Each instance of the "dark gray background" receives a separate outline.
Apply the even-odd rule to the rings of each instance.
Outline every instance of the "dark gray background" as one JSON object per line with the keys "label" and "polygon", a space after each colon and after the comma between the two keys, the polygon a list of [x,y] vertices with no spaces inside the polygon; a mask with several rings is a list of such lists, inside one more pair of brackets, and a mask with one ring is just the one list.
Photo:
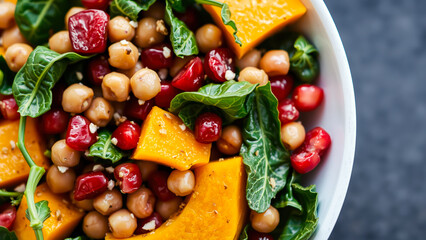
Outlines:
{"label": "dark gray background", "polygon": [[325,0],[340,33],[348,56],[353,78],[357,108],[357,146],[353,172],[349,189],[341,214],[330,238],[338,240],[391,239],[426,239],[426,123],[426,0]]}

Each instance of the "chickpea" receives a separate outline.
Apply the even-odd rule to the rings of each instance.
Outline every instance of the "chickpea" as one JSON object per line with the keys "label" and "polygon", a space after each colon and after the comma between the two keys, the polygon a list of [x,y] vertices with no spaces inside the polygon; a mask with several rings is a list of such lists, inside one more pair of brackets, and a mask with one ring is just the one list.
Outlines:
{"label": "chickpea", "polygon": [[129,20],[121,16],[117,16],[112,19],[108,22],[108,36],[110,41],[113,42],[117,42],[123,40],[131,41],[135,35],[135,28],[131,25]]}
{"label": "chickpea", "polygon": [[76,177],[75,171],[71,168],[66,169],[68,168],[65,167],[65,172],[61,172],[61,170],[56,165],[52,165],[49,169],[46,176],[46,181],[50,189],[53,193],[65,193],[73,190]]}
{"label": "chickpea", "polygon": [[117,68],[127,70],[133,68],[136,64],[138,60],[139,56],[139,52],[137,48],[133,43],[126,41],[122,42],[122,41],[114,43],[108,48],[109,55],[109,59],[108,60],[110,65]]}
{"label": "chickpea", "polygon": [[303,126],[300,122],[291,122],[286,124],[281,127],[281,139],[284,144],[287,148],[291,150],[295,150],[297,148],[304,142],[305,138],[305,130]]}
{"label": "chickpea", "polygon": [[65,17],[65,21],[66,29],[68,29],[68,21],[71,16],[79,12],[86,10],[86,8],[80,7],[73,7],[66,13]]}
{"label": "chickpea", "polygon": [[269,81],[268,75],[264,72],[266,71],[253,67],[246,67],[241,71],[239,76],[238,81],[245,81],[249,82],[253,84],[258,84],[261,86],[262,86],[266,85]]}
{"label": "chickpea", "polygon": [[129,96],[130,90],[130,82],[129,78],[125,75],[117,72],[112,72],[104,76],[102,83],[102,87],[103,97],[108,100],[112,101],[123,102],[127,100]]}
{"label": "chickpea", "polygon": [[5,59],[7,64],[11,71],[18,72],[26,62],[29,56],[33,50],[33,48],[27,44],[21,43],[16,43],[7,48],[5,55]]}
{"label": "chickpea", "polygon": [[122,196],[119,190],[115,189],[111,190],[108,190],[104,192],[95,198],[94,198],[93,202],[93,206],[97,211],[103,215],[109,215],[114,212],[122,208],[123,203],[122,198]]}
{"label": "chickpea", "polygon": [[149,188],[142,187],[135,192],[128,195],[127,199],[127,203],[126,205],[127,207],[136,217],[141,218],[145,218],[151,215],[154,209],[155,203],[156,200],[154,195],[151,190],[147,189]]}
{"label": "chickpea", "polygon": [[72,113],[81,113],[88,109],[91,105],[94,94],[93,90],[90,88],[81,84],[73,84],[66,89],[65,90],[62,97],[62,106],[64,110],[64,111]]}
{"label": "chickpea", "polygon": [[142,48],[145,48],[153,46],[163,42],[165,38],[165,35],[157,31],[157,20],[153,18],[144,18],[139,21],[138,26],[136,30],[136,35],[134,41],[136,45]]}
{"label": "chickpea", "polygon": [[10,47],[12,45],[16,43],[27,43],[27,42],[25,38],[21,33],[18,26],[16,25],[4,31],[2,36],[3,46],[6,49]]}
{"label": "chickpea", "polygon": [[71,167],[73,167],[79,164],[81,155],[81,152],[75,150],[71,148],[66,144],[66,141],[67,140],[63,139],[58,141],[52,146],[51,151],[51,158],[53,163],[58,166]]}
{"label": "chickpea", "polygon": [[270,77],[278,76],[281,75],[285,75],[289,72],[290,64],[289,56],[287,52],[283,50],[270,50],[261,58],[260,63],[260,68],[264,70],[268,75]]}
{"label": "chickpea", "polygon": [[158,170],[158,164],[152,162],[146,161],[144,161],[140,160],[142,161],[137,161],[136,163],[138,166],[141,172],[142,178],[143,181],[147,181],[152,173]]}
{"label": "chickpea", "polygon": [[171,77],[175,77],[179,72],[188,62],[194,58],[193,56],[187,56],[183,58],[178,57],[174,58],[173,63],[169,70],[169,74]]}
{"label": "chickpea", "polygon": [[85,111],[85,116],[93,123],[100,127],[105,127],[109,123],[112,118],[114,113],[114,109],[112,105],[105,99],[101,97],[96,97],[93,101],[89,108]]}
{"label": "chickpea", "polygon": [[140,61],[139,60],[133,68],[127,70],[117,69],[117,71],[125,75],[130,79],[136,72],[144,68],[144,66],[142,62]]}
{"label": "chickpea", "polygon": [[103,239],[108,231],[108,221],[106,217],[95,211],[93,211],[86,214],[83,220],[83,223],[82,228],[84,232],[89,238],[98,239]]}
{"label": "chickpea", "polygon": [[222,33],[221,29],[216,26],[212,24],[206,24],[198,29],[196,32],[196,41],[199,48],[201,52],[206,53],[211,50],[219,47],[222,46]]}
{"label": "chickpea", "polygon": [[74,200],[74,193],[72,190],[70,193],[70,198],[72,201],[72,202],[76,207],[85,211],[92,211],[93,209],[93,199],[85,199],[87,200],[78,201]]}
{"label": "chickpea", "polygon": [[139,99],[146,101],[151,99],[155,97],[161,90],[161,86],[160,79],[158,75],[155,71],[154,71],[147,68],[140,70],[134,74],[130,80],[131,88],[134,95]]}
{"label": "chickpea", "polygon": [[222,134],[216,145],[220,152],[227,155],[233,155],[239,153],[242,143],[242,134],[240,128],[234,125],[230,125],[230,126],[225,127],[222,132]]}
{"label": "chickpea", "polygon": [[122,209],[112,214],[108,219],[110,228],[112,232],[112,235],[116,238],[126,238],[132,236],[137,227],[137,221],[134,215],[127,210],[126,209]]}
{"label": "chickpea", "polygon": [[70,38],[69,39],[69,35],[68,31],[64,30],[56,33],[49,39],[49,45],[50,49],[54,51],[63,54],[61,53],[71,52],[73,51]]}
{"label": "chickpea", "polygon": [[195,177],[192,171],[191,170],[181,171],[177,170],[173,170],[169,176],[167,181],[167,185],[169,190],[174,193],[178,196],[186,196],[190,194],[194,190],[195,184]]}
{"label": "chickpea", "polygon": [[167,201],[157,201],[157,202],[155,206],[155,211],[159,213],[163,219],[164,220],[166,220],[170,218],[173,214],[177,213],[182,202],[183,201],[182,198],[178,197],[177,197]]}
{"label": "chickpea", "polygon": [[278,210],[271,206],[263,213],[258,213],[252,210],[251,213],[250,218],[253,229],[259,232],[264,233],[269,233],[271,232],[278,226],[280,219]]}
{"label": "chickpea", "polygon": [[15,9],[16,5],[10,2],[6,2],[0,2],[0,20],[1,18],[0,25],[0,29],[6,29],[10,27],[14,24],[14,17]]}
{"label": "chickpea", "polygon": [[243,69],[247,67],[256,67],[256,69],[259,65],[259,64],[261,57],[261,51],[260,51],[256,49],[252,49],[244,55],[241,59],[237,59],[236,61],[236,65],[239,69]]}
{"label": "chickpea", "polygon": [[158,1],[151,5],[147,11],[143,11],[142,14],[144,18],[148,17],[156,19],[164,19],[165,13],[165,7],[164,3]]}

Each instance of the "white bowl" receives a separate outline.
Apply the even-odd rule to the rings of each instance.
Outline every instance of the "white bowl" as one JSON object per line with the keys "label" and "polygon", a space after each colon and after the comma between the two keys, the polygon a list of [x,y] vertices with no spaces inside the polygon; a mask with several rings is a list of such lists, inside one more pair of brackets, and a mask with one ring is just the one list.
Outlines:
{"label": "white bowl", "polygon": [[295,25],[296,30],[305,34],[314,44],[318,48],[320,55],[320,77],[317,84],[325,90],[325,101],[321,108],[312,113],[304,114],[302,121],[308,130],[316,126],[321,126],[329,133],[332,139],[332,144],[328,153],[323,157],[319,166],[303,180],[303,184],[316,184],[319,195],[319,224],[317,230],[311,239],[320,240],[328,239],[337,220],[345,198],[351,174],[354,156],[356,132],[356,117],[354,93],[351,75],[346,55],[339,35],[330,13],[322,0],[302,0],[308,11]]}

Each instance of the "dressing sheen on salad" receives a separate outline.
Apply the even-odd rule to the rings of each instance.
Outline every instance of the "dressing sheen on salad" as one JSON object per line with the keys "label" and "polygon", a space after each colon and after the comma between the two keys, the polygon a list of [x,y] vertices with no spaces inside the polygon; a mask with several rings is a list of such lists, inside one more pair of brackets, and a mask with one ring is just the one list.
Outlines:
{"label": "dressing sheen on salad", "polygon": [[302,240],[311,238],[318,225],[318,195],[314,185],[304,186],[299,183],[303,175],[314,170],[324,158],[331,143],[330,135],[321,126],[306,130],[299,117],[323,105],[324,90],[315,84],[319,74],[318,50],[306,37],[287,28],[305,14],[307,8],[298,0],[48,0],[0,0],[0,239],[17,240],[86,240],[93,239],[176,240]]}

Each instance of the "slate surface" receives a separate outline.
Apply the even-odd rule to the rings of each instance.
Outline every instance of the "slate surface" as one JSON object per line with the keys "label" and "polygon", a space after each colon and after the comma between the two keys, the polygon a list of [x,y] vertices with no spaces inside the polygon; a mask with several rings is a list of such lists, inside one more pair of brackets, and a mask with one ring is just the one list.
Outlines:
{"label": "slate surface", "polygon": [[330,239],[336,240],[393,239],[426,239],[426,83],[426,0],[325,0],[338,28],[348,55],[353,77],[356,98],[358,129],[356,154],[352,178],[344,206]]}

